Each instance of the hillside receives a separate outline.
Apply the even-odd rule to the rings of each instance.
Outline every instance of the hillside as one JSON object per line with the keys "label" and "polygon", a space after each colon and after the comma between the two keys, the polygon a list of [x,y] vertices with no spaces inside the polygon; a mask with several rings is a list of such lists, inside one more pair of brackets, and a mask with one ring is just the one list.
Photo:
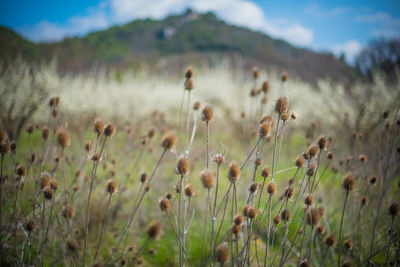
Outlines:
{"label": "hillside", "polygon": [[246,28],[229,25],[211,13],[200,14],[189,12],[179,15],[170,16],[162,20],[147,19],[134,21],[124,25],[112,27],[106,30],[94,32],[82,37],[67,38],[60,42],[35,44],[26,40],[14,32],[4,27],[0,27],[0,58],[14,58],[18,54],[30,60],[36,61],[45,59],[50,60],[56,57],[62,71],[74,72],[88,70],[94,65],[102,65],[119,68],[130,66],[135,68],[144,62],[148,65],[158,68],[168,67],[169,71],[181,70],[185,65],[210,64],[216,58],[229,58],[233,64],[238,60],[248,66],[273,67],[279,71],[286,70],[290,73],[294,73],[304,80],[312,81],[327,76],[337,79],[353,80],[356,75],[355,71],[344,62],[335,58],[332,54],[317,53],[306,49],[297,48],[282,40],[276,40],[260,32],[252,31]]}

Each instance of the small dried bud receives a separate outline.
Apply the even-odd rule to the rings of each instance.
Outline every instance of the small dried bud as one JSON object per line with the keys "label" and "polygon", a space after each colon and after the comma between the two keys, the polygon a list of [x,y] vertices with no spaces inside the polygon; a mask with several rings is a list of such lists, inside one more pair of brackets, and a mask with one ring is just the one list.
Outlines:
{"label": "small dried bud", "polygon": [[145,173],[142,173],[140,177],[140,181],[141,183],[145,183],[147,181],[148,177],[149,176]]}
{"label": "small dried bud", "polygon": [[273,182],[269,182],[267,186],[267,190],[268,194],[272,195],[276,193],[276,184]]}
{"label": "small dried bud", "polygon": [[196,101],[193,105],[193,109],[195,110],[199,110],[201,105],[202,104],[198,101]]}
{"label": "small dried bud", "polygon": [[194,73],[193,69],[190,67],[186,70],[185,74],[185,78],[187,79],[191,79]]}
{"label": "small dried bud", "polygon": [[299,265],[299,267],[310,267],[310,264],[306,258],[305,260],[301,261]]}
{"label": "small dried bud", "polygon": [[232,229],[231,229],[233,234],[237,236],[238,235],[240,234],[241,230],[241,226],[239,225],[234,224],[232,225]]}
{"label": "small dried bud", "polygon": [[244,217],[243,216],[239,214],[240,215],[236,215],[233,219],[233,223],[236,225],[242,225],[244,221]]}
{"label": "small dried bud", "polygon": [[50,187],[50,183],[51,179],[50,180],[50,175],[46,173],[43,173],[40,178],[40,187],[42,190],[46,188],[46,187]]}
{"label": "small dried bud", "polygon": [[207,105],[203,108],[202,113],[202,120],[208,122],[212,120],[213,118],[213,109],[209,106]]}
{"label": "small dried bud", "polygon": [[288,80],[288,76],[287,72],[283,72],[281,76],[282,83],[283,82],[287,82]]}
{"label": "small dried bud", "polygon": [[305,161],[303,157],[302,156],[298,156],[296,159],[295,164],[298,168],[302,168],[304,165]]}
{"label": "small dried bud", "polygon": [[69,219],[73,218],[75,214],[73,208],[71,206],[67,205],[67,207],[66,205],[63,211],[63,217],[67,219]]}
{"label": "small dried bud", "polygon": [[344,242],[344,246],[347,250],[351,250],[353,246],[353,244],[352,240],[347,240]]}
{"label": "small dried bud", "polygon": [[148,132],[147,134],[148,138],[152,139],[155,135],[156,133],[156,132],[155,128],[151,128]]}
{"label": "small dried bud", "polygon": [[16,170],[16,174],[19,176],[25,176],[26,174],[26,170],[25,166],[21,165],[19,165]]}
{"label": "small dried bud", "polygon": [[112,124],[111,123],[107,125],[104,129],[104,135],[108,137],[112,137],[115,133],[116,129],[116,127]]}
{"label": "small dried bud", "polygon": [[194,85],[192,79],[187,79],[186,81],[185,79],[184,86],[185,90],[189,90],[189,91],[194,89]]}
{"label": "small dried bud", "polygon": [[189,172],[189,163],[186,157],[180,157],[177,162],[176,169],[177,173],[184,176],[188,174]]}
{"label": "small dried bud", "polygon": [[275,112],[276,112],[281,115],[287,112],[288,110],[288,105],[286,97],[281,97],[276,101],[275,108]]}
{"label": "small dried bud", "polygon": [[163,211],[169,211],[170,207],[170,203],[168,199],[166,198],[162,198],[159,202],[159,206],[162,212]]}
{"label": "small dried bud", "polygon": [[310,194],[306,196],[304,201],[306,206],[311,206],[313,203],[313,199],[311,195]]}
{"label": "small dried bud", "polygon": [[195,191],[193,186],[190,184],[189,184],[185,186],[185,191],[184,191],[186,196],[190,198],[194,196],[195,195]]}
{"label": "small dried bud", "polygon": [[325,244],[329,247],[331,247],[335,246],[336,242],[336,237],[332,234],[328,235],[325,239]]}
{"label": "small dried bud", "polygon": [[226,243],[224,243],[220,245],[216,248],[216,260],[221,264],[223,264],[227,262],[229,258],[229,251],[227,246]]}
{"label": "small dried bud", "polygon": [[318,146],[314,145],[312,145],[308,148],[307,152],[310,158],[314,157],[319,154],[320,150]]}
{"label": "small dried bud", "polygon": [[85,145],[85,150],[88,152],[92,151],[91,150],[92,145],[91,142],[87,142]]}
{"label": "small dried bud", "polygon": [[33,220],[29,220],[25,225],[25,227],[24,227],[27,232],[32,232],[35,228],[35,221]]}
{"label": "small dried bud", "polygon": [[342,184],[343,189],[347,191],[352,191],[354,189],[355,185],[355,179],[351,176],[349,175],[345,177]]}
{"label": "small dried bud", "polygon": [[175,146],[177,142],[177,140],[176,136],[170,133],[168,133],[163,137],[161,146],[166,150],[172,150]]}
{"label": "small dried bud", "polygon": [[55,180],[51,180],[50,183],[50,187],[53,191],[57,191],[59,187],[59,185],[57,181]]}
{"label": "small dried bud", "polygon": [[289,210],[287,209],[286,209],[282,211],[280,217],[281,215],[281,219],[285,221],[289,221],[291,217],[291,214]]}
{"label": "small dried bud", "polygon": [[225,159],[223,155],[221,154],[217,154],[213,156],[212,161],[216,163],[216,164],[220,166],[223,162],[224,164]]}
{"label": "small dried bud", "polygon": [[254,163],[255,163],[256,166],[261,166],[263,163],[262,159],[258,158],[257,158]]}
{"label": "small dried bud", "polygon": [[359,160],[363,163],[366,163],[367,162],[367,158],[366,155],[362,154],[359,156]]}
{"label": "small dried bud", "polygon": [[320,150],[325,150],[327,147],[327,140],[326,138],[322,136],[323,137],[320,137],[318,141],[318,145]]}
{"label": "small dried bud", "polygon": [[43,128],[42,133],[42,137],[45,141],[49,139],[50,133],[49,129],[47,128]]}
{"label": "small dried bud", "polygon": [[281,223],[281,218],[278,214],[273,220],[274,224],[277,225]]}
{"label": "small dried bud", "polygon": [[268,166],[266,166],[262,169],[261,174],[261,175],[264,179],[265,178],[269,177],[270,173],[270,170]]}
{"label": "small dried bud", "polygon": [[57,131],[56,136],[58,144],[64,148],[70,145],[70,137],[68,133],[64,130],[61,129]]}
{"label": "small dried bud", "polygon": [[117,191],[117,185],[115,181],[114,180],[110,180],[107,185],[106,188],[106,192],[112,194],[116,193]]}
{"label": "small dried bud", "polygon": [[45,199],[50,200],[52,199],[54,195],[53,191],[49,188],[45,188],[43,192]]}
{"label": "small dried bud", "polygon": [[91,160],[95,161],[99,161],[100,159],[100,154],[94,154],[91,159]]}
{"label": "small dried bud", "polygon": [[367,204],[368,206],[369,200],[368,196],[364,196],[361,200],[361,207],[365,207]]}
{"label": "small dried bud", "polygon": [[334,153],[333,152],[329,152],[327,156],[329,158],[327,159],[331,159],[330,160],[334,158]]}
{"label": "small dried bud", "polygon": [[297,118],[297,114],[294,112],[291,113],[291,118],[294,120],[298,119]]}
{"label": "small dried bud", "polygon": [[256,218],[258,213],[257,209],[254,207],[250,207],[250,209],[248,211],[248,216],[246,216],[252,220]]}
{"label": "small dried bud", "polygon": [[306,223],[312,226],[313,227],[318,224],[319,221],[321,216],[320,212],[318,208],[310,208],[306,213]]}
{"label": "small dried bud", "polygon": [[229,167],[228,173],[228,177],[231,182],[235,182],[239,180],[240,176],[240,170],[239,165],[232,161]]}
{"label": "small dried bud", "polygon": [[265,137],[269,136],[270,132],[270,124],[266,122],[264,122],[260,124],[259,129],[259,135],[261,138],[265,138]]}
{"label": "small dried bud", "polygon": [[325,232],[325,227],[323,225],[319,225],[316,229],[316,232],[319,234],[323,235]]}
{"label": "small dried bud", "polygon": [[212,175],[209,171],[205,170],[206,171],[201,172],[201,181],[202,183],[204,188],[209,189],[213,187],[214,185],[214,180]]}
{"label": "small dried bud", "polygon": [[99,121],[95,121],[94,126],[94,132],[98,134],[101,134],[104,130],[104,126],[103,122]]}
{"label": "small dried bud", "polygon": [[384,110],[383,117],[385,119],[387,119],[389,117],[390,113],[390,112],[391,111],[387,110],[385,112]]}
{"label": "small dried bud", "polygon": [[395,217],[399,214],[399,210],[400,208],[399,203],[395,202],[393,202],[389,207],[389,208],[388,212],[390,216]]}
{"label": "small dried bud", "polygon": [[287,121],[288,120],[290,116],[289,113],[285,112],[287,113],[283,113],[281,116],[281,118],[283,121]]}
{"label": "small dried bud", "polygon": [[157,222],[151,223],[147,230],[147,233],[150,238],[154,240],[158,239],[162,234],[162,230],[161,223]]}
{"label": "small dried bud", "polygon": [[150,185],[146,185],[144,188],[145,192],[149,192],[151,190],[151,186]]}
{"label": "small dried bud", "polygon": [[259,185],[257,184],[259,183],[254,182],[250,185],[249,190],[252,194],[255,194],[257,191]]}
{"label": "small dried bud", "polygon": [[79,246],[76,240],[72,239],[71,239],[67,241],[67,246],[69,250],[73,252],[77,251]]}
{"label": "small dried bud", "polygon": [[10,148],[11,152],[15,154],[16,153],[17,145],[16,147],[16,142],[14,141],[13,140],[10,144]]}
{"label": "small dried bud", "polygon": [[262,91],[266,94],[268,93],[270,88],[269,85],[268,81],[267,80],[263,82],[262,87]]}

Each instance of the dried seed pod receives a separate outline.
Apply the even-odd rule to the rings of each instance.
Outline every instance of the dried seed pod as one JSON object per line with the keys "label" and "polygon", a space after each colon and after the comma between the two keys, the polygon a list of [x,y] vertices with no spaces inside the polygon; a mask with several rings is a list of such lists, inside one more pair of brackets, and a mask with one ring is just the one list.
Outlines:
{"label": "dried seed pod", "polygon": [[107,184],[106,188],[106,192],[112,194],[116,193],[117,191],[117,185],[115,181],[114,180],[110,180]]}
{"label": "dried seed pod", "polygon": [[277,215],[273,220],[274,224],[277,225],[281,223],[281,219],[280,215]]}
{"label": "dried seed pod", "polygon": [[45,199],[50,200],[52,199],[54,195],[53,191],[49,188],[45,188],[43,192]]}
{"label": "dried seed pod", "polygon": [[40,178],[40,189],[42,189],[42,190],[46,188],[46,187],[50,187],[50,180],[51,182],[50,175],[47,173],[43,173]]}
{"label": "dried seed pod", "polygon": [[240,234],[241,230],[241,226],[239,225],[233,224],[231,229],[233,234],[237,236],[238,235]]}
{"label": "dried seed pod", "polygon": [[306,206],[311,206],[313,203],[313,199],[311,195],[309,193],[305,198],[304,202]]}
{"label": "dried seed pod", "polygon": [[244,217],[241,215],[240,214],[236,215],[233,219],[233,223],[236,225],[242,225],[244,221]]}
{"label": "dried seed pod", "polygon": [[213,108],[212,110],[211,106],[207,105],[203,108],[202,113],[202,120],[208,122],[212,120],[213,118]]}
{"label": "dried seed pod", "polygon": [[325,241],[325,243],[328,247],[332,247],[335,246],[336,242],[336,237],[332,234],[331,234],[327,236],[324,241]]}
{"label": "dried seed pod", "polygon": [[248,211],[248,216],[246,216],[252,220],[256,218],[258,213],[257,209],[254,207],[250,207],[250,209]]}
{"label": "dried seed pod", "polygon": [[98,121],[95,121],[94,125],[94,129],[95,133],[100,134],[104,131],[104,126],[103,122],[96,120]]}
{"label": "dried seed pod", "polygon": [[238,164],[232,161],[229,167],[228,173],[228,177],[231,182],[235,182],[239,180],[240,176],[240,169]]}
{"label": "dried seed pod", "polygon": [[166,150],[172,150],[175,146],[177,142],[177,140],[176,136],[171,133],[168,133],[163,137],[162,142],[162,147]]}
{"label": "dried seed pod", "polygon": [[268,81],[266,80],[265,80],[262,85],[262,91],[265,93],[263,94],[267,94],[268,93],[270,88],[269,85]]}
{"label": "dried seed pod", "polygon": [[45,141],[49,139],[50,133],[49,129],[47,128],[43,128],[42,133],[42,137]]}
{"label": "dried seed pod", "polygon": [[267,186],[267,190],[268,194],[272,195],[276,193],[276,184],[273,182],[269,182]]}
{"label": "dried seed pod", "polygon": [[201,105],[202,104],[198,101],[196,101],[193,105],[193,109],[195,110],[199,110]]}
{"label": "dried seed pod", "polygon": [[317,156],[320,152],[320,148],[319,147],[315,145],[312,145],[308,148],[307,153],[308,154],[310,158]]}
{"label": "dried seed pod", "polygon": [[281,75],[281,81],[283,82],[287,82],[288,80],[288,73],[287,72],[283,72]]}
{"label": "dried seed pod", "polygon": [[378,176],[375,175],[373,176],[369,179],[369,183],[372,185],[375,185],[376,184],[378,180]]}
{"label": "dried seed pod", "polygon": [[347,250],[351,250],[353,246],[353,244],[352,240],[347,240],[344,242],[344,246]]}
{"label": "dried seed pod", "polygon": [[25,227],[24,227],[27,232],[32,232],[35,228],[35,221],[33,220],[29,220],[25,225]]}
{"label": "dried seed pod", "polygon": [[310,267],[310,264],[306,258],[305,260],[301,261],[299,265],[299,267]]}
{"label": "dried seed pod", "polygon": [[157,222],[153,222],[155,223],[151,223],[147,230],[148,237],[154,240],[158,239],[162,234],[162,228],[161,223]]}
{"label": "dried seed pod", "polygon": [[63,213],[63,217],[67,219],[69,219],[73,218],[75,214],[73,208],[69,205],[68,205],[64,207]]}
{"label": "dried seed pod", "polygon": [[227,262],[229,258],[229,251],[227,246],[226,243],[224,243],[220,245],[216,248],[216,260],[221,264],[223,264]]}
{"label": "dried seed pod", "polygon": [[186,70],[185,74],[185,78],[187,79],[191,79],[194,73],[193,69],[190,67]]}
{"label": "dried seed pod", "polygon": [[16,169],[16,174],[19,176],[25,176],[26,174],[26,169],[24,165],[19,165]]}
{"label": "dried seed pod", "polygon": [[282,211],[280,215],[281,219],[285,221],[289,221],[291,217],[291,214],[289,210],[287,209],[286,209]]}
{"label": "dried seed pod", "polygon": [[202,183],[204,188],[209,189],[213,187],[214,185],[214,179],[212,175],[209,171],[206,170],[201,172],[201,181]]}
{"label": "dried seed pod", "polygon": [[334,158],[334,153],[333,152],[329,152],[327,156],[329,158],[327,159],[331,159],[330,160]]}
{"label": "dried seed pod", "polygon": [[318,224],[319,221],[321,216],[320,212],[318,208],[312,208],[308,210],[306,214],[306,223],[312,226],[313,227]]}
{"label": "dried seed pod", "polygon": [[349,175],[345,177],[342,184],[343,189],[347,191],[352,191],[354,189],[355,185],[355,179],[350,175]]}
{"label": "dried seed pod", "polygon": [[71,141],[69,135],[65,130],[61,129],[57,131],[56,135],[57,141],[60,146],[64,148],[67,146],[69,146]]}
{"label": "dried seed pod", "polygon": [[162,198],[159,202],[159,206],[162,212],[163,211],[169,211],[170,209],[170,201],[166,198]]}
{"label": "dried seed pod", "polygon": [[188,174],[189,172],[189,163],[186,157],[180,157],[177,161],[176,170],[178,174],[184,176]]}
{"label": "dried seed pod", "polygon": [[116,132],[116,128],[113,124],[109,123],[104,129],[104,135],[108,137],[112,137],[115,133]]}
{"label": "dried seed pod", "polygon": [[400,203],[394,202],[389,206],[388,212],[390,216],[395,217],[399,214],[400,207],[399,204]]}
{"label": "dried seed pod", "polygon": [[50,183],[50,187],[53,191],[57,191],[59,187],[59,185],[57,181],[55,180],[51,180]]}
{"label": "dried seed pod", "polygon": [[285,97],[279,97],[275,104],[275,112],[277,112],[280,116],[288,111],[288,107],[287,98]]}
{"label": "dried seed pod", "polygon": [[195,191],[193,186],[190,184],[189,184],[185,186],[185,191],[184,191],[186,196],[190,198],[194,196],[195,195]]}
{"label": "dried seed pod", "polygon": [[249,186],[249,190],[252,194],[256,194],[258,187],[259,186],[258,183],[254,182]]}
{"label": "dried seed pod", "polygon": [[316,229],[316,231],[317,233],[322,235],[323,234],[325,233],[325,227],[323,225],[319,225]]}
{"label": "dried seed pod", "polygon": [[303,157],[302,156],[298,156],[296,159],[295,164],[298,168],[302,168],[304,165],[305,161]]}
{"label": "dried seed pod", "polygon": [[268,166],[266,166],[262,169],[261,174],[261,175],[264,179],[265,178],[269,177],[270,173],[270,170]]}
{"label": "dried seed pod", "polygon": [[268,136],[269,136],[270,132],[270,124],[266,122],[264,122],[260,124],[259,129],[259,134],[260,138],[264,138]]}
{"label": "dried seed pod", "polygon": [[147,181],[148,177],[148,176],[145,172],[143,173],[142,173],[140,177],[140,181],[141,183],[145,183]]}
{"label": "dried seed pod", "polygon": [[215,162],[219,167],[223,162],[224,164],[225,159],[223,155],[221,154],[217,154],[212,157],[212,161]]}

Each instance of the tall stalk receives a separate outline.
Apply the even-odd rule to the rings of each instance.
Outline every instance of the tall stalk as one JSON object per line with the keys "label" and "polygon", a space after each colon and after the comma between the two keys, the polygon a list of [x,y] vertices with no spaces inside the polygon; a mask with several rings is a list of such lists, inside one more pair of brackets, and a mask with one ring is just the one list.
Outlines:
{"label": "tall stalk", "polygon": [[349,190],[346,190],[346,194],[344,203],[342,211],[340,225],[339,234],[338,251],[338,266],[340,267],[341,265],[341,249],[342,241],[341,243],[342,228],[344,216],[346,206],[348,198],[349,192]]}
{"label": "tall stalk", "polygon": [[218,194],[219,182],[220,164],[217,165],[216,184],[216,188],[215,192],[213,209],[212,214],[211,222],[212,226],[211,237],[210,252],[209,265],[212,266],[212,261],[214,249],[214,234],[215,228],[216,214],[216,210]]}

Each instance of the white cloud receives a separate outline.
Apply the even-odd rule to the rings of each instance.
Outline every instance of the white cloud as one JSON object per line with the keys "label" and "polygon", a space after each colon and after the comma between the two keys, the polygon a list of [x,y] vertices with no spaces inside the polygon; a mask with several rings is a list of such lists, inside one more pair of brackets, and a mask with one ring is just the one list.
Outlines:
{"label": "white cloud", "polygon": [[339,56],[343,53],[344,54],[346,59],[350,64],[354,63],[355,58],[362,49],[362,46],[358,41],[354,40],[348,40],[347,42],[340,44],[338,44],[333,47],[333,51],[335,55]]}
{"label": "white cloud", "polygon": [[372,36],[377,37],[387,37],[391,38],[400,36],[400,17],[393,17],[391,14],[382,12],[375,12],[377,13],[356,16],[356,21],[364,23],[368,23],[373,24],[373,28],[370,32]]}
{"label": "white cloud", "polygon": [[106,0],[88,11],[86,15],[72,17],[66,23],[61,25],[47,21],[43,21],[33,26],[24,26],[18,30],[33,41],[56,41],[61,39],[66,36],[71,36],[84,34],[90,31],[103,29],[115,24],[124,23],[134,19],[143,18],[147,18],[160,19],[172,13],[178,13],[182,12],[187,8],[192,8],[197,11],[204,12],[213,11],[217,16],[231,24],[243,26],[269,34],[274,37],[283,39],[300,46],[307,46],[311,44],[313,40],[313,31],[297,23],[277,18],[267,18],[261,8],[256,4],[248,0],[134,0]]}

